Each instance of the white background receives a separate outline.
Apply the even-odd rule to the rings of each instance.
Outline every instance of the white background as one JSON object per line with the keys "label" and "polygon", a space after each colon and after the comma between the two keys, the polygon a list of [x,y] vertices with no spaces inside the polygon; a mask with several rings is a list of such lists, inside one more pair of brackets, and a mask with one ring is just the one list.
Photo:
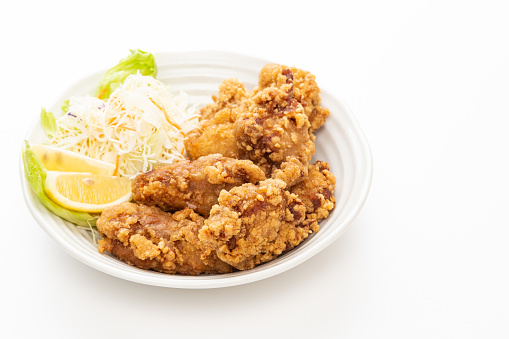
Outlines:
{"label": "white background", "polygon": [[[0,247],[2,267],[0,334],[1,338],[160,338],[509,338],[509,8],[506,1],[248,1],[142,1],[53,1],[13,2],[0,5],[1,144],[3,152],[1,208],[3,234]],[[242,53],[309,70],[317,76],[318,84],[348,103],[372,146],[374,165],[373,186],[363,209],[346,233],[325,250],[294,269],[265,280],[241,286],[209,290],[184,290],[154,287],[128,282],[97,271],[68,255],[39,227],[26,208],[21,191],[18,165],[22,141],[30,122],[71,84],[89,74],[110,67],[134,48],[155,52],[218,50]]]}

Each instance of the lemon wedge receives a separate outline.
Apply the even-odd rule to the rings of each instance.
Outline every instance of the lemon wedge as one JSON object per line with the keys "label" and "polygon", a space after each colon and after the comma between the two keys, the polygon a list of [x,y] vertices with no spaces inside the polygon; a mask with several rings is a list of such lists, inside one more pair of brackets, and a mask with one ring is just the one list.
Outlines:
{"label": "lemon wedge", "polygon": [[105,208],[131,200],[131,182],[128,178],[98,174],[73,172],[48,171],[44,185],[44,190],[48,197],[61,206],[71,210],[83,212],[95,213],[103,211]]}
{"label": "lemon wedge", "polygon": [[74,152],[45,145],[39,145],[32,145],[31,148],[36,155],[42,162],[46,169],[49,171],[78,172],[83,172],[107,175],[115,175],[116,165],[106,162],[88,157]]}

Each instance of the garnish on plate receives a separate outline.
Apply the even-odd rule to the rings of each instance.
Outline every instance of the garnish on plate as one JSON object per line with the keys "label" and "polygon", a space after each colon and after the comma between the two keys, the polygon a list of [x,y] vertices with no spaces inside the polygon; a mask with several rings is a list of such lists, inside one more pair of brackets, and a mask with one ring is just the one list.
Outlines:
{"label": "garnish on plate", "polygon": [[[134,176],[163,164],[170,164],[177,159],[183,159],[185,133],[195,128],[198,120],[195,106],[189,104],[185,93],[172,91],[169,86],[156,79],[157,67],[154,56],[150,53],[132,49],[130,55],[105,72],[92,95],[82,95],[72,96],[61,105],[62,112],[59,116],[42,107],[40,115],[42,127],[48,138],[41,144],[31,146],[26,142],[24,153],[24,164],[27,181],[43,204],[55,214],[78,225],[88,226],[95,225],[96,216],[82,212],[98,213],[111,203],[130,200],[130,194],[125,191]],[[66,182],[67,187],[57,186],[57,181]],[[89,175],[79,174],[73,172],[87,172]],[[121,188],[117,192],[112,188]]]}

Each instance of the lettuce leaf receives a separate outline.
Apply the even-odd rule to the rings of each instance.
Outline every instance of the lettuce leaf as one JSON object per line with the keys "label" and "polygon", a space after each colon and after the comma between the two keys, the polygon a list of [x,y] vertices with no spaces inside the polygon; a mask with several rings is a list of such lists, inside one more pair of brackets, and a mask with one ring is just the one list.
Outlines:
{"label": "lettuce leaf", "polygon": [[40,115],[42,127],[46,134],[51,138],[55,135],[56,131],[56,123],[54,115],[50,112],[47,112],[45,108],[41,108],[41,113]]}
{"label": "lettuce leaf", "polygon": [[69,108],[69,104],[70,100],[68,99],[64,101],[61,106],[61,109],[63,113],[67,113]]}
{"label": "lettuce leaf", "polygon": [[131,55],[123,59],[115,66],[109,69],[103,76],[96,90],[95,96],[103,100],[108,98],[114,90],[120,86],[129,75],[139,73],[145,76],[151,76],[155,77],[157,73],[157,69],[154,56],[150,53],[137,50],[130,50]]}
{"label": "lettuce leaf", "polygon": [[75,224],[82,226],[95,226],[96,220],[93,216],[87,213],[68,210],[55,203],[49,198],[47,196],[44,191],[44,184],[46,177],[46,171],[41,161],[30,148],[29,143],[25,140],[24,161],[24,170],[27,181],[43,206],[45,206],[48,210],[62,218]]}

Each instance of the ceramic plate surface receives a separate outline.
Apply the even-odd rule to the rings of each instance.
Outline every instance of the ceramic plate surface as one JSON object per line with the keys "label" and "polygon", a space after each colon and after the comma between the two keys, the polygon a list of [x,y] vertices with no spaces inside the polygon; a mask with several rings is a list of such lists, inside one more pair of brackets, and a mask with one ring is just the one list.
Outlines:
{"label": "ceramic plate surface", "polygon": [[[322,105],[330,109],[331,114],[326,123],[317,133],[316,150],[313,160],[326,160],[337,179],[335,196],[337,205],[328,218],[320,223],[320,232],[312,235],[296,248],[272,261],[249,270],[220,275],[187,276],[171,275],[139,269],[128,265],[107,254],[100,254],[95,246],[90,232],[79,229],[47,211],[39,202],[25,180],[22,161],[20,159],[20,171],[26,204],[36,220],[47,233],[70,254],[84,263],[98,270],[126,280],[151,285],[178,288],[200,289],[233,286],[247,283],[270,277],[294,267],[308,259],[328,246],[344,232],[359,212],[368,194],[372,175],[372,159],[369,146],[353,115],[346,106],[325,88],[321,88]],[[217,93],[219,84],[225,79],[235,77],[242,81],[247,89],[251,89],[257,84],[258,74],[267,61],[241,55],[219,52],[191,52],[189,53],[169,53],[157,54],[158,79],[171,86],[172,90],[183,90],[198,101],[205,99],[209,101],[211,95]],[[48,110],[54,112],[59,112],[61,103],[73,95],[92,94],[103,73],[99,72],[70,87]],[[26,138],[32,144],[44,141],[44,133],[38,118],[27,133]]]}

